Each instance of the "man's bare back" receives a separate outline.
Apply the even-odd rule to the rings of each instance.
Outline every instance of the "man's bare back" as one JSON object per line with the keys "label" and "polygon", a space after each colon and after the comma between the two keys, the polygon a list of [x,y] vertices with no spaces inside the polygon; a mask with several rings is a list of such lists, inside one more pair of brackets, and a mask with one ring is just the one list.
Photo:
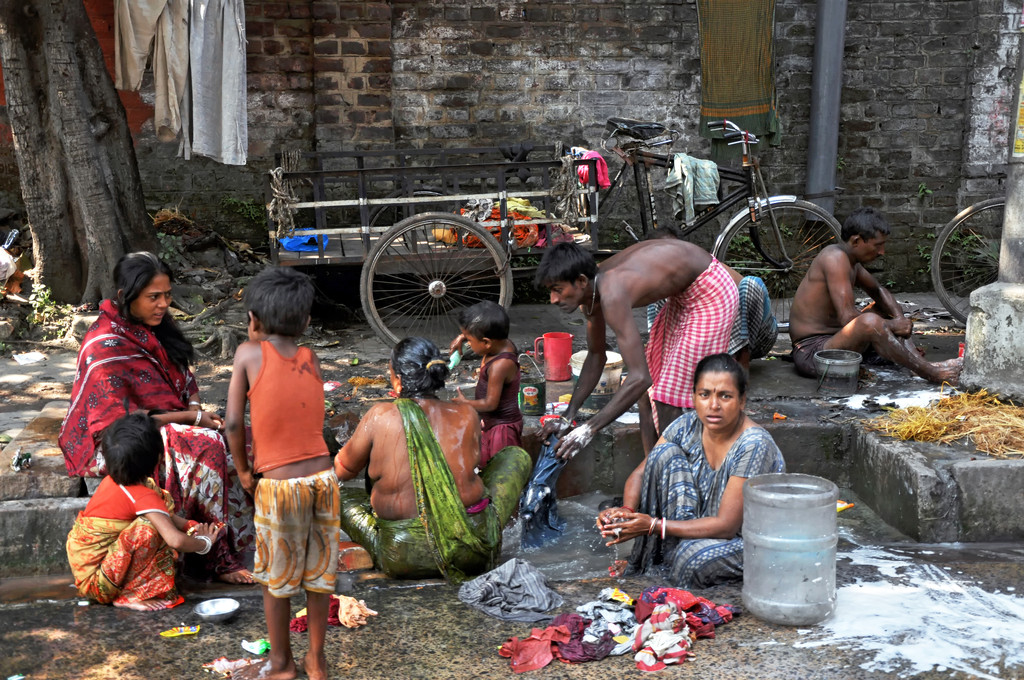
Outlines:
{"label": "man's bare back", "polygon": [[[371,505],[380,519],[393,520],[414,518],[417,514],[415,494],[411,477],[405,431],[401,416],[394,403],[381,403],[372,407],[361,420],[352,437],[338,454],[338,461],[349,474],[338,475],[350,480],[366,467],[372,484]],[[450,467],[463,504],[468,507],[480,500],[484,494],[483,480],[474,472],[480,458],[480,420],[474,409],[466,405],[416,397],[415,402],[422,408]]]}
{"label": "man's bare back", "polygon": [[641,307],[683,293],[710,264],[712,258],[705,250],[689,242],[667,238],[640,242],[612,256],[600,265],[600,275],[603,295],[605,290],[614,290],[621,293],[619,299],[628,302],[631,309]]}

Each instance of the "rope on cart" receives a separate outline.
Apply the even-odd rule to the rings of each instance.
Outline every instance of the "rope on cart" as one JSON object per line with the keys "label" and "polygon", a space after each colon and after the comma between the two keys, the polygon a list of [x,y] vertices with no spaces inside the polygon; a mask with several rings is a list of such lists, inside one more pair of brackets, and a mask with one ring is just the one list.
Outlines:
{"label": "rope on cart", "polygon": [[293,206],[299,202],[294,189],[295,181],[284,179],[284,172],[295,171],[299,162],[299,152],[292,150],[282,152],[282,166],[270,170],[272,198],[267,208],[270,219],[277,225],[277,239],[293,236],[295,227],[294,216],[298,209]]}
{"label": "rope on cart", "polygon": [[556,198],[555,213],[562,221],[571,225],[576,223],[581,214],[579,196],[577,191],[579,184],[579,180],[573,159],[571,155],[561,153],[561,143],[556,144],[556,153],[560,156],[561,166],[558,172],[554,176],[551,189],[551,195]]}

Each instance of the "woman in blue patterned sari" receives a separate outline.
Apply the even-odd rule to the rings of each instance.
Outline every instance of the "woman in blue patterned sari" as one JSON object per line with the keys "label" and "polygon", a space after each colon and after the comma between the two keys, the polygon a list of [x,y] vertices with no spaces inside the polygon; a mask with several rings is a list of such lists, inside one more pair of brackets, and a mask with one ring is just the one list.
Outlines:
{"label": "woman in blue patterned sari", "polygon": [[631,569],[642,572],[660,566],[667,571],[672,584],[679,587],[702,587],[742,578],[743,543],[741,533],[743,514],[742,484],[749,476],[786,471],[782,455],[769,433],[745,415],[746,373],[728,353],[708,356],[697,364],[694,381],[694,407],[668,426],[647,458],[627,480],[623,506],[602,511],[597,518],[598,526],[610,545],[636,538],[629,561]]}

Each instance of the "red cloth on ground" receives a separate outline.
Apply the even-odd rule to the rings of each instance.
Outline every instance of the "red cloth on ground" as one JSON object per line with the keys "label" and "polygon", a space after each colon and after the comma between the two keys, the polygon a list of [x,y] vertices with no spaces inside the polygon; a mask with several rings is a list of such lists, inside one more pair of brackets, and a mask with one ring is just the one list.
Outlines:
{"label": "red cloth on ground", "polygon": [[569,641],[571,637],[569,630],[564,626],[550,626],[544,629],[534,628],[531,632],[530,636],[521,640],[516,637],[509,638],[499,649],[499,654],[511,659],[511,667],[514,672],[519,673],[537,670],[546,666],[554,659],[553,649],[556,643]]}

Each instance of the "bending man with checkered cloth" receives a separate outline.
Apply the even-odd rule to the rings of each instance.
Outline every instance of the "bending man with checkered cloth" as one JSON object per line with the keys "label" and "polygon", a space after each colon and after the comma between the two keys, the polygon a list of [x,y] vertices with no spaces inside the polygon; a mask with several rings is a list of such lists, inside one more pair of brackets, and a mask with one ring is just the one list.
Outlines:
{"label": "bending man with checkered cloth", "polygon": [[[573,243],[560,243],[547,250],[536,272],[535,285],[549,289],[551,303],[568,313],[581,308],[587,320],[587,354],[564,419],[545,424],[545,434],[555,430],[562,435],[555,454],[570,459],[590,442],[594,434],[637,403],[640,410],[640,427],[645,452],[651,451],[660,430],[678,417],[684,408],[692,408],[693,375],[697,363],[705,356],[726,351],[738,306],[738,290],[729,270],[706,251],[689,242],[673,239],[657,239],[636,243],[605,260],[599,268],[590,252]],[[606,405],[585,424],[572,429],[570,424],[581,405],[597,385],[605,366],[608,328],[614,333],[628,376]],[[662,299],[668,299],[652,326],[646,351],[632,310]]]}

